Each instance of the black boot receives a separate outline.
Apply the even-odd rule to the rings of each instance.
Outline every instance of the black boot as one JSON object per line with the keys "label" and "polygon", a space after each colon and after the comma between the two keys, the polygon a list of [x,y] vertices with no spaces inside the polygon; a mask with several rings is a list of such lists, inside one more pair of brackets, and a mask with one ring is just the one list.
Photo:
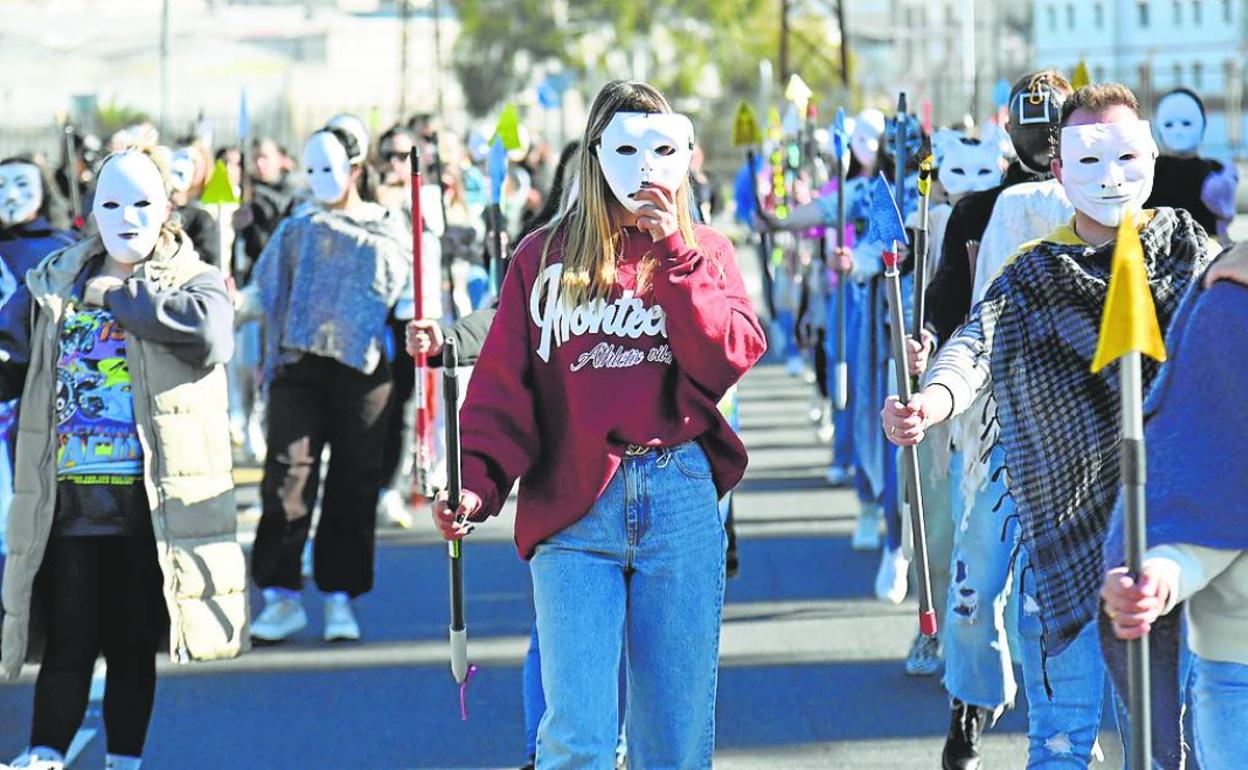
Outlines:
{"label": "black boot", "polygon": [[980,744],[983,731],[990,717],[990,710],[967,704],[954,698],[950,726],[942,754],[942,770],[977,770],[981,769],[980,752]]}

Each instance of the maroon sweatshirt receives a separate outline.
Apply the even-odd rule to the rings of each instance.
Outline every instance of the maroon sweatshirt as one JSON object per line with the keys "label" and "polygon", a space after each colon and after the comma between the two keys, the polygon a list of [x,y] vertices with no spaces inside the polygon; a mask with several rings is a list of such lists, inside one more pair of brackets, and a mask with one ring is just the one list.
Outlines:
{"label": "maroon sweatshirt", "polygon": [[[461,412],[464,487],[483,499],[480,520],[499,512],[515,480],[521,480],[514,536],[521,556],[529,559],[538,543],[583,518],[614,476],[627,445],[672,446],[698,439],[710,459],[717,490],[721,496],[740,482],[747,463],[745,447],[718,411],[717,402],[764,353],[766,342],[741,278],[730,241],[711,227],[695,228],[697,247],[688,246],[679,232],[657,243],[636,228],[625,228],[612,296],[570,309],[560,300],[561,237],[553,241],[544,274],[538,275],[546,232],[535,233],[519,244],[502,288],[498,310],[477,362]],[[638,267],[648,253],[659,260],[646,293],[634,297]]]}

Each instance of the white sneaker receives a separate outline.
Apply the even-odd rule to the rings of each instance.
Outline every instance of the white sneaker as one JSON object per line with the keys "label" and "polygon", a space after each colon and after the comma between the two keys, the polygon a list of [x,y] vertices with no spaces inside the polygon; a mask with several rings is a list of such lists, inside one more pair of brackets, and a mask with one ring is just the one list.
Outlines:
{"label": "white sneaker", "polygon": [[852,550],[861,551],[872,551],[880,548],[881,541],[879,531],[879,527],[882,516],[879,506],[874,504],[863,504],[857,520],[857,525],[851,543]]}
{"label": "white sneaker", "polygon": [[817,433],[818,440],[823,444],[831,444],[835,436],[835,430],[830,411],[826,408],[822,410],[818,424]]}
{"label": "white sneaker", "polygon": [[901,548],[894,550],[886,548],[882,550],[882,556],[875,582],[875,594],[878,599],[896,604],[900,604],[905,598],[908,591],[908,573],[909,561],[905,556]]}
{"label": "white sneaker", "polygon": [[25,770],[64,770],[65,766],[63,758],[55,750],[49,749],[36,748],[33,753],[29,750],[16,758],[9,764],[0,764],[0,770],[11,768]]}
{"label": "white sneaker", "polygon": [[852,470],[838,465],[831,465],[828,470],[825,477],[829,486],[836,487],[843,487],[848,485],[852,478]]}
{"label": "white sneaker", "polygon": [[360,639],[360,630],[352,609],[349,597],[344,593],[333,593],[326,596],[324,606],[325,625],[323,635],[324,641],[355,641]]}
{"label": "white sneaker", "polygon": [[788,358],[786,364],[786,369],[789,376],[795,378],[801,376],[804,368],[804,361],[800,355],[795,355]]}
{"label": "white sneaker", "polygon": [[265,590],[265,608],[253,622],[251,632],[253,638],[265,642],[280,642],[304,629],[307,624],[307,615],[299,598],[280,592]]}
{"label": "white sneaker", "polygon": [[381,494],[378,505],[378,519],[382,524],[397,527],[401,529],[411,529],[413,525],[413,518],[399,491],[392,489],[386,489]]}
{"label": "white sneaker", "polygon": [[824,416],[824,410],[821,397],[817,394],[812,397],[811,405],[808,410],[808,418],[811,423],[819,423]]}

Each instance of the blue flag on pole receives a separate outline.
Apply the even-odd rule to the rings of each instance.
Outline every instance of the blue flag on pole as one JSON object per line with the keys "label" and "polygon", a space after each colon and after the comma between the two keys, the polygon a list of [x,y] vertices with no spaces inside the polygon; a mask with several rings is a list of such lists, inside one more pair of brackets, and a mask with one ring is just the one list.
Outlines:
{"label": "blue flag on pole", "polygon": [[836,158],[841,162],[847,164],[848,146],[848,136],[846,132],[845,121],[845,113],[843,108],[838,108],[831,131],[831,137],[833,145],[833,151]]}
{"label": "blue flag on pole", "polygon": [[490,182],[491,203],[499,204],[501,200],[502,189],[506,173],[507,163],[507,152],[501,137],[495,136],[490,148],[487,160],[487,172]]}
{"label": "blue flag on pole", "polygon": [[879,173],[873,183],[871,191],[871,204],[868,230],[864,240],[868,242],[876,241],[884,243],[886,248],[890,247],[893,241],[908,244],[908,238],[891,186],[883,174]]}

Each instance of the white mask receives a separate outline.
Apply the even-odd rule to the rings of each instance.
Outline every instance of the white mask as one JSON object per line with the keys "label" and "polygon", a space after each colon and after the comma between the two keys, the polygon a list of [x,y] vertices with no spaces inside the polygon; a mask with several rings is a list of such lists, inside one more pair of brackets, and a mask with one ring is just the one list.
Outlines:
{"label": "white mask", "polygon": [[938,178],[948,194],[956,196],[972,192],[986,190],[1000,184],[1002,177],[1003,155],[999,144],[967,137],[955,132],[941,131],[933,139],[934,148],[939,143],[938,160]]}
{"label": "white mask", "polygon": [[656,184],[674,192],[685,182],[689,174],[694,142],[693,125],[686,116],[673,113],[651,113],[617,112],[605,128],[596,151],[605,180],[619,202],[631,212],[636,212],[644,202],[631,197],[646,184]]}
{"label": "white mask", "polygon": [[173,152],[170,158],[169,172],[171,185],[176,192],[185,192],[190,189],[196,173],[196,162],[191,150],[184,148]]}
{"label": "white mask", "polygon": [[303,149],[303,165],[309,186],[315,198],[324,203],[336,203],[342,200],[350,183],[351,165],[347,152],[340,140],[331,133],[324,131],[318,131],[309,138]]}
{"label": "white mask", "polygon": [[1182,92],[1176,92],[1166,95],[1158,104],[1155,119],[1161,143],[1168,151],[1179,154],[1191,154],[1197,152],[1202,141],[1206,125],[1206,121],[1199,105],[1190,95]]}
{"label": "white mask", "polygon": [[1073,206],[1106,227],[1118,227],[1126,210],[1140,210],[1152,191],[1155,162],[1158,152],[1148,121],[1138,121],[1070,126],[1063,129],[1061,135],[1061,157],[1062,185]]}
{"label": "white mask", "polygon": [[31,163],[16,162],[0,165],[0,225],[7,227],[22,224],[35,218],[44,199],[43,183],[39,169]]}
{"label": "white mask", "polygon": [[863,110],[854,120],[852,132],[849,140],[851,151],[860,164],[867,166],[872,166],[876,160],[880,145],[880,139],[885,130],[885,116],[881,111],[874,109]]}
{"label": "white mask", "polygon": [[115,154],[105,162],[97,180],[92,212],[108,254],[120,263],[133,264],[148,258],[154,250],[162,227],[171,215],[169,201],[161,174],[151,159],[141,153],[128,151]]}

